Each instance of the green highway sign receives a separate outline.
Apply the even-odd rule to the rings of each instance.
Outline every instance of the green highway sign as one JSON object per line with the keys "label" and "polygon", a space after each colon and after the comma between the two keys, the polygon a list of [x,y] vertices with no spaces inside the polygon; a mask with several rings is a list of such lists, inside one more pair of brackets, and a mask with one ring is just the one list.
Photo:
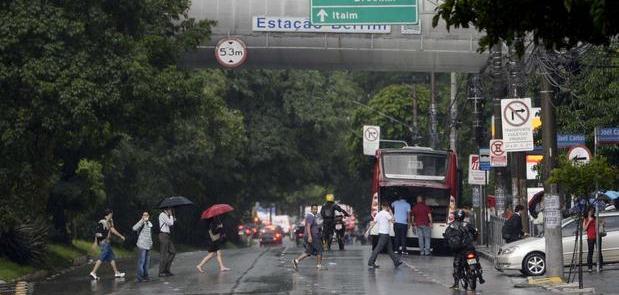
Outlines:
{"label": "green highway sign", "polygon": [[311,0],[311,23],[317,25],[362,25],[385,24],[418,24],[418,0]]}

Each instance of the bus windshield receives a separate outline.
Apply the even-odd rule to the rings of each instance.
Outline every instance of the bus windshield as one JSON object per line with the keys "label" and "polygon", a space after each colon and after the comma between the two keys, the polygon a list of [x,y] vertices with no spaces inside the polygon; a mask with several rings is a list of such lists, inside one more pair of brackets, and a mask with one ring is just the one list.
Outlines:
{"label": "bus windshield", "polygon": [[444,181],[445,179],[447,164],[447,154],[416,153],[383,153],[382,158],[384,175],[388,178],[403,179],[427,180]]}

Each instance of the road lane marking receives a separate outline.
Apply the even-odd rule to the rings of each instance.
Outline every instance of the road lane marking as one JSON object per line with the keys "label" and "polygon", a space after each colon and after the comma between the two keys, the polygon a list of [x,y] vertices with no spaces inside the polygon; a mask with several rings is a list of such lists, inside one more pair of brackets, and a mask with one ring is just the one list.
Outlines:
{"label": "road lane marking", "polygon": [[237,289],[240,285],[243,279],[255,266],[261,257],[265,255],[270,249],[269,248],[265,248],[254,260],[248,269],[244,272],[241,275],[236,281],[230,292],[232,294],[233,294],[237,293]]}

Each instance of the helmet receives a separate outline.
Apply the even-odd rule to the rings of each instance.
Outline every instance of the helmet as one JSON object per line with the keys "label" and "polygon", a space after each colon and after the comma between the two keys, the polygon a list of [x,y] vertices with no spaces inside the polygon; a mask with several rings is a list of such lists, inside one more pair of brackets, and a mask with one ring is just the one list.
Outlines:
{"label": "helmet", "polygon": [[328,202],[334,202],[334,195],[330,193],[328,194],[326,194],[325,199]]}
{"label": "helmet", "polygon": [[458,221],[463,221],[466,215],[465,211],[462,209],[458,209],[455,213],[455,220]]}

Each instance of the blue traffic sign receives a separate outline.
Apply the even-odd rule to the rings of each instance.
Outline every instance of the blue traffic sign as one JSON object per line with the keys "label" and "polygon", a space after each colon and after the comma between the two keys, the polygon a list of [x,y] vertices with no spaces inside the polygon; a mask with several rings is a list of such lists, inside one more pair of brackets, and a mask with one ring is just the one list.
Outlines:
{"label": "blue traffic sign", "polygon": [[596,144],[619,144],[619,128],[615,127],[616,128],[596,128]]}
{"label": "blue traffic sign", "polygon": [[479,153],[479,170],[488,171],[492,170],[491,169],[490,153],[490,149],[488,148],[480,148]]}
{"label": "blue traffic sign", "polygon": [[584,134],[557,134],[557,147],[560,148],[568,148],[572,146],[580,145],[584,145],[585,143],[585,139],[586,139]]}

